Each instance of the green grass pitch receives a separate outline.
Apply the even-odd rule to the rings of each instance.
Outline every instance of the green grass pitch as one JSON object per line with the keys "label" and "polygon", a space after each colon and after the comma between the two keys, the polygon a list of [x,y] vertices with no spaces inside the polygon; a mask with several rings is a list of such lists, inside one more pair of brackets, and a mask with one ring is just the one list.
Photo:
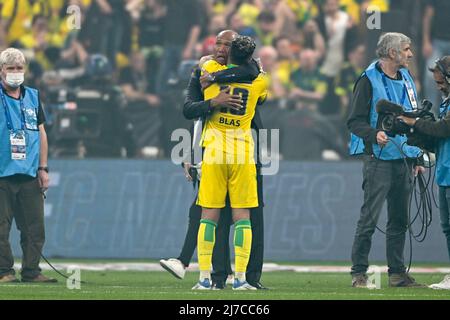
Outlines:
{"label": "green grass pitch", "polygon": [[[89,283],[82,284],[80,289],[67,290],[65,279],[58,277],[59,282],[55,284],[34,284],[22,283],[0,284],[0,299],[80,299],[84,300],[97,299],[111,299],[182,300],[186,299],[193,300],[254,300],[325,300],[330,299],[361,300],[413,300],[417,299],[430,300],[450,299],[450,291],[438,291],[425,288],[387,288],[387,275],[382,274],[381,289],[377,290],[357,289],[349,287],[351,280],[349,274],[337,273],[300,273],[289,271],[276,271],[264,273],[262,281],[270,290],[235,292],[229,287],[220,291],[192,291],[191,287],[197,282],[197,272],[188,272],[184,280],[176,279],[166,272],[153,271],[149,272],[137,271],[85,271],[81,270],[81,279]],[[441,281],[444,274],[416,274],[415,277],[418,282],[429,284]],[[43,274],[55,277],[56,273],[47,271]]]}

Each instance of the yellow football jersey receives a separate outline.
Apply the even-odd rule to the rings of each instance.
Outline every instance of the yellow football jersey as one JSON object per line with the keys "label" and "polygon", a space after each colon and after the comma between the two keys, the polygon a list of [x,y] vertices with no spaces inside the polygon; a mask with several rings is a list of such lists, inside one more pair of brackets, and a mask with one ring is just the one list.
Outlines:
{"label": "yellow football jersey", "polygon": [[[243,108],[238,111],[232,110],[228,108],[221,108],[213,113],[207,120],[202,137],[202,146],[212,148],[230,154],[238,154],[243,152],[253,154],[254,144],[251,132],[251,122],[254,116],[257,104],[265,99],[267,95],[268,82],[264,74],[260,74],[252,83],[235,83],[221,84],[221,86],[230,86],[230,94],[235,94],[240,95],[243,102]],[[213,73],[228,68],[211,59],[203,65],[203,69],[209,73]],[[207,100],[214,98],[219,94],[221,87],[217,84],[213,84],[204,90],[204,99]]]}

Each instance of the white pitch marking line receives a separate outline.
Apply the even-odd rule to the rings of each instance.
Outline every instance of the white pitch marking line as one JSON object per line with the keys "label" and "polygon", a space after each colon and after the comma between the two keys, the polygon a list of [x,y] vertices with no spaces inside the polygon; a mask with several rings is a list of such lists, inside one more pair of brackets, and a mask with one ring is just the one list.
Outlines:
{"label": "white pitch marking line", "polygon": [[[134,262],[130,263],[125,262],[109,263],[82,263],[70,262],[56,263],[56,262],[52,264],[59,270],[67,270],[69,267],[74,268],[78,268],[85,271],[166,271],[157,263]],[[290,271],[302,273],[349,273],[350,269],[350,266],[311,265],[281,265],[274,263],[265,263],[263,267],[263,272],[282,271]],[[409,270],[413,273],[437,273],[450,274],[450,268],[436,267],[414,267]],[[193,272],[198,271],[198,264],[194,263],[189,266],[188,270]],[[52,270],[46,263],[41,263],[40,267],[44,270]],[[387,272],[387,266],[380,266],[382,272]],[[20,264],[17,263],[13,266],[18,270],[20,270]]]}

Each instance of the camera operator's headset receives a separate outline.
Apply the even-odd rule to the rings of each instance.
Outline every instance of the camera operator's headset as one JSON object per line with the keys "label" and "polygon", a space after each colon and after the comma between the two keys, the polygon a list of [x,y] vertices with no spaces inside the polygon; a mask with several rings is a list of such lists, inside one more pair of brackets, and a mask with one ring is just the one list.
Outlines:
{"label": "camera operator's headset", "polygon": [[435,61],[436,66],[440,72],[441,72],[445,79],[448,85],[450,85],[450,71],[448,67],[448,66],[445,65],[444,60],[445,57],[442,58]]}

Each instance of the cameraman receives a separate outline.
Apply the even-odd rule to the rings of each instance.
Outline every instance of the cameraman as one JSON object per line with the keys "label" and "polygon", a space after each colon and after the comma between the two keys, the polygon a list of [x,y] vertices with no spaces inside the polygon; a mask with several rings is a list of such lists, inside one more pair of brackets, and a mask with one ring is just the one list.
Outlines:
{"label": "cameraman", "polygon": [[[352,250],[352,287],[369,288],[374,285],[369,284],[366,273],[369,265],[368,258],[371,246],[372,236],[374,232],[385,200],[387,200],[388,219],[386,229],[386,246],[389,280],[389,287],[415,287],[420,286],[406,271],[403,254],[408,221],[408,202],[412,189],[412,169],[420,152],[419,148],[406,145],[406,137],[399,135],[389,138],[383,130],[377,128],[378,115],[376,107],[378,101],[384,99],[403,106],[405,110],[417,109],[417,97],[414,81],[407,68],[413,55],[411,51],[411,40],[406,36],[400,33],[386,33],[381,36],[378,42],[376,52],[379,59],[371,64],[363,73],[357,81],[354,89],[350,115],[347,124],[352,136],[350,147],[351,154],[364,154],[363,175],[363,181],[364,199],[354,239]],[[415,166],[416,173],[424,168]]]}
{"label": "cameraman", "polygon": [[[426,135],[435,138],[436,156],[436,181],[439,186],[440,219],[442,228],[447,240],[447,247],[450,258],[450,114],[449,110],[450,104],[450,56],[446,56],[436,61],[434,67],[429,69],[432,73],[438,90],[442,92],[443,101],[440,106],[439,121],[435,122],[423,119],[408,118],[404,116],[398,117],[407,124],[414,127],[417,133]],[[447,275],[442,282],[429,286],[434,289],[445,289],[450,290],[450,275]]]}

